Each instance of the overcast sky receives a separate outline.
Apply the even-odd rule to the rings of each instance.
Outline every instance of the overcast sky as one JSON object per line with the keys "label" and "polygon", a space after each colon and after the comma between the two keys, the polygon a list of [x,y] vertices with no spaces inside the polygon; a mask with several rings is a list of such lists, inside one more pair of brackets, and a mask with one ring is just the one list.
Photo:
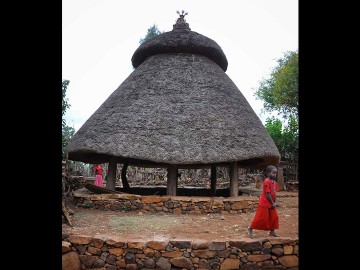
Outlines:
{"label": "overcast sky", "polygon": [[189,13],[185,18],[191,29],[214,40],[223,49],[228,61],[228,68],[226,72],[248,101],[263,123],[268,115],[260,112],[264,104],[253,96],[262,79],[267,77],[279,58],[287,51],[293,51],[298,49],[298,0],[226,0],[222,1],[200,0],[179,1],[175,0],[124,0],[62,0],[62,79],[70,80],[66,95],[71,106],[67,111],[65,117],[68,125],[74,127],[76,132],[85,122],[133,71],[131,63],[131,57],[139,45],[139,40],[145,36],[149,27],[156,24],[161,31],[171,31],[178,17],[176,10],[184,10]]}

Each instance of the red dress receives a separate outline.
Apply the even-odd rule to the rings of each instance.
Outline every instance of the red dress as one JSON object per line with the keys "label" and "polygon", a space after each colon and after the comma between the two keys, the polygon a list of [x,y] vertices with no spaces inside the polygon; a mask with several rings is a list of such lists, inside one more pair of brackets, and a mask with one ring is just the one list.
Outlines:
{"label": "red dress", "polygon": [[276,208],[272,208],[270,201],[266,197],[266,192],[269,192],[274,202],[276,198],[276,193],[278,190],[278,186],[275,180],[272,184],[268,177],[264,180],[262,193],[259,200],[257,211],[252,222],[250,226],[252,229],[265,230],[274,230],[279,228],[279,224],[278,215]]}
{"label": "red dress", "polygon": [[95,176],[95,180],[94,184],[101,187],[103,186],[102,171],[102,167],[99,165],[94,167]]}

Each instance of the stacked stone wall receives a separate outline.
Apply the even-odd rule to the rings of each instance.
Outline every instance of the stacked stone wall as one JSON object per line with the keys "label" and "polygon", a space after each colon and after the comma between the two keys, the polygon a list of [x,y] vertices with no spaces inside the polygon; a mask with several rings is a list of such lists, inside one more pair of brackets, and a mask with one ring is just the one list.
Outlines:
{"label": "stacked stone wall", "polygon": [[91,269],[102,270],[112,270],[123,269],[132,270],[141,269],[145,270],[152,269],[166,270],[177,269],[197,269],[201,270],[210,269],[218,269],[222,270],[231,269],[255,270],[262,269],[288,269],[293,270],[298,269],[298,258],[299,254],[298,239],[281,238],[263,239],[256,240],[199,242],[187,241],[161,241],[131,242],[118,239],[112,239],[98,236],[94,237],[82,235],[63,235],[62,248],[62,269],[71,270]]}

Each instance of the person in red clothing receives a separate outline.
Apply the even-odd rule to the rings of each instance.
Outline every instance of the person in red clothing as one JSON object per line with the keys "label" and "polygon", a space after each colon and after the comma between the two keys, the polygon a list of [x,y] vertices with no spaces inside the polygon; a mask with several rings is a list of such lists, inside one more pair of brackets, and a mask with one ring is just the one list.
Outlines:
{"label": "person in red clothing", "polygon": [[262,230],[270,230],[269,235],[275,237],[279,236],[275,233],[275,229],[279,229],[279,221],[278,214],[276,208],[276,193],[278,190],[278,186],[276,180],[277,173],[277,169],[274,165],[269,165],[266,169],[267,178],[264,180],[262,193],[259,200],[257,211],[250,226],[247,229],[249,237],[253,238],[253,229]]}
{"label": "person in red clothing", "polygon": [[100,164],[96,164],[94,168],[95,178],[95,183],[93,183],[97,186],[103,187],[101,186],[103,186],[102,169],[101,165]]}

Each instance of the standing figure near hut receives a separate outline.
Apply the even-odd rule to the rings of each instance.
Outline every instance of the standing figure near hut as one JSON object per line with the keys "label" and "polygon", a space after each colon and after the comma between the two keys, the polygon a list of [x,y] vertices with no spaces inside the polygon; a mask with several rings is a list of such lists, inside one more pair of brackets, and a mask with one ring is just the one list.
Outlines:
{"label": "standing figure near hut", "polygon": [[103,187],[101,186],[103,186],[102,169],[101,165],[100,164],[96,164],[94,168],[95,178],[95,183],[93,183],[97,186]]}
{"label": "standing figure near hut", "polygon": [[278,190],[278,186],[276,181],[277,169],[274,165],[269,165],[266,169],[267,178],[264,180],[262,193],[259,200],[257,211],[251,224],[247,229],[249,237],[253,238],[253,229],[262,230],[270,230],[269,235],[275,237],[279,236],[275,233],[275,229],[279,229],[279,221],[278,214],[276,208],[276,193]]}

